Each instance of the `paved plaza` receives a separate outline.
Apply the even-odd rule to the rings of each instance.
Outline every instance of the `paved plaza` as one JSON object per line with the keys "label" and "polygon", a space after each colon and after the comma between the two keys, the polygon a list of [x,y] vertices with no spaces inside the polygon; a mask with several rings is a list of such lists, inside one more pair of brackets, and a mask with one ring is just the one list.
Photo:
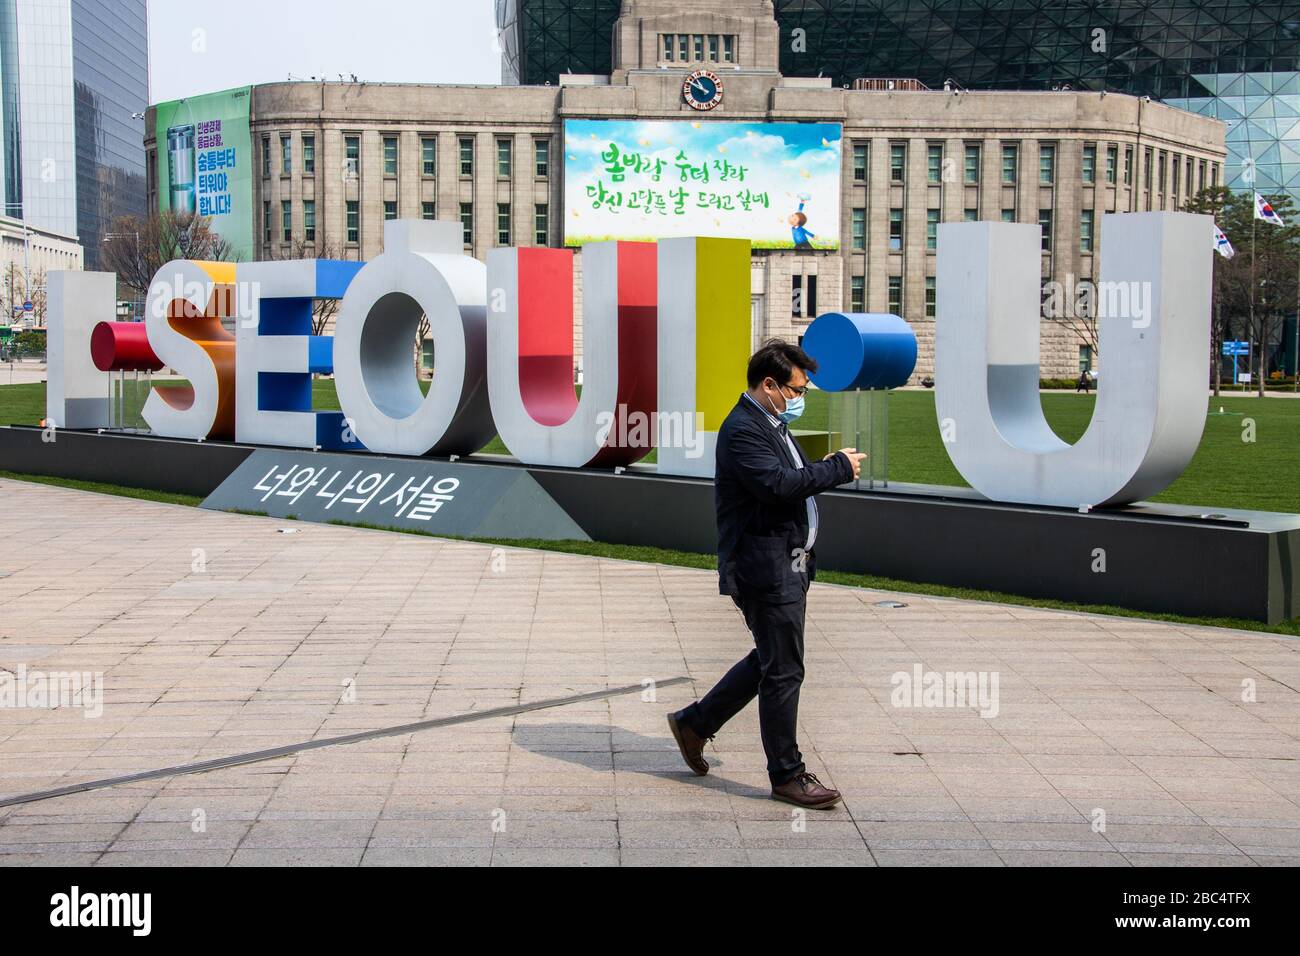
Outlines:
{"label": "paved plaza", "polygon": [[[0,708],[0,798],[417,721],[687,676],[689,683],[308,751],[213,771],[128,783],[0,808],[0,862],[11,865],[487,864],[1298,865],[1300,853],[1300,641],[1289,637],[814,585],[810,598],[800,738],[809,768],[845,795],[840,808],[803,814],[770,800],[753,704],[705,749],[714,769],[697,779],[681,763],[663,717],[701,693],[752,646],[738,611],[717,590],[713,572],[220,513],[0,480],[0,668],[31,682],[59,671],[101,676],[102,708],[88,689],[71,707]],[[892,678],[922,672],[974,672],[996,681],[995,712],[980,706],[900,706]]]}

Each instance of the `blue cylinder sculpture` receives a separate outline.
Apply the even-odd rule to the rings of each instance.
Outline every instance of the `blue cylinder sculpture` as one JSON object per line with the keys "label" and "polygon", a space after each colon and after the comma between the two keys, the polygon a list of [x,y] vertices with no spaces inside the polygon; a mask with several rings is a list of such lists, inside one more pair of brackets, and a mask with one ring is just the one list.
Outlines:
{"label": "blue cylinder sculpture", "polygon": [[904,319],[892,314],[830,312],[818,316],[810,325],[803,336],[802,347],[819,365],[818,371],[811,378],[817,388],[827,391],[843,391],[853,389],[889,389],[905,384],[914,370],[917,356],[917,343],[915,333]]}

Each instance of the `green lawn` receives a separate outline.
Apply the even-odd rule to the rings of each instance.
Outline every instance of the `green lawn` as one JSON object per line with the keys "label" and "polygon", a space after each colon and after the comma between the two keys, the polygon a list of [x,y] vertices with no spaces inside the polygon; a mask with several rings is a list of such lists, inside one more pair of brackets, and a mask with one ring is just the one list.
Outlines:
{"label": "green lawn", "polygon": [[[1224,508],[1243,508],[1289,512],[1300,510],[1300,399],[1233,396],[1210,399],[1202,443],[1184,475],[1153,500]],[[894,481],[964,486],[944,449],[935,418],[933,392],[902,391],[889,393],[889,478]],[[1042,394],[1043,409],[1054,430],[1065,440],[1074,441],[1084,432],[1092,413],[1094,396],[1068,392]],[[0,385],[0,423],[38,424],[44,414],[44,385],[40,384]],[[826,430],[829,414],[827,393],[809,392],[806,412],[798,425],[809,430]],[[332,379],[317,379],[312,386],[316,407],[323,410],[339,409]],[[1254,420],[1255,442],[1242,442],[1245,419]],[[497,437],[483,450],[490,453],[509,454]]]}

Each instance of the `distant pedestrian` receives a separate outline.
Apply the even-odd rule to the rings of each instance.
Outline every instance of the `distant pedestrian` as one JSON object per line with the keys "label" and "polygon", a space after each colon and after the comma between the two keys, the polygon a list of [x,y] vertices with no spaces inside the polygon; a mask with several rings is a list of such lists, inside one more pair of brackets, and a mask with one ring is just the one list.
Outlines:
{"label": "distant pedestrian", "polygon": [[1076,393],[1081,391],[1086,394],[1090,392],[1092,378],[1090,370],[1085,367],[1080,373],[1076,388]]}

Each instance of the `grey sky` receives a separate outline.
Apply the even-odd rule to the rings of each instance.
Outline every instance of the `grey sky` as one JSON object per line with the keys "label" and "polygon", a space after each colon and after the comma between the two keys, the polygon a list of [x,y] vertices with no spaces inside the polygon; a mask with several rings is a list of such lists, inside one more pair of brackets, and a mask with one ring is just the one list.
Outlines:
{"label": "grey sky", "polygon": [[315,76],[333,79],[355,73],[361,81],[398,82],[499,83],[500,69],[493,0],[202,0],[149,0],[150,103],[243,85]]}

